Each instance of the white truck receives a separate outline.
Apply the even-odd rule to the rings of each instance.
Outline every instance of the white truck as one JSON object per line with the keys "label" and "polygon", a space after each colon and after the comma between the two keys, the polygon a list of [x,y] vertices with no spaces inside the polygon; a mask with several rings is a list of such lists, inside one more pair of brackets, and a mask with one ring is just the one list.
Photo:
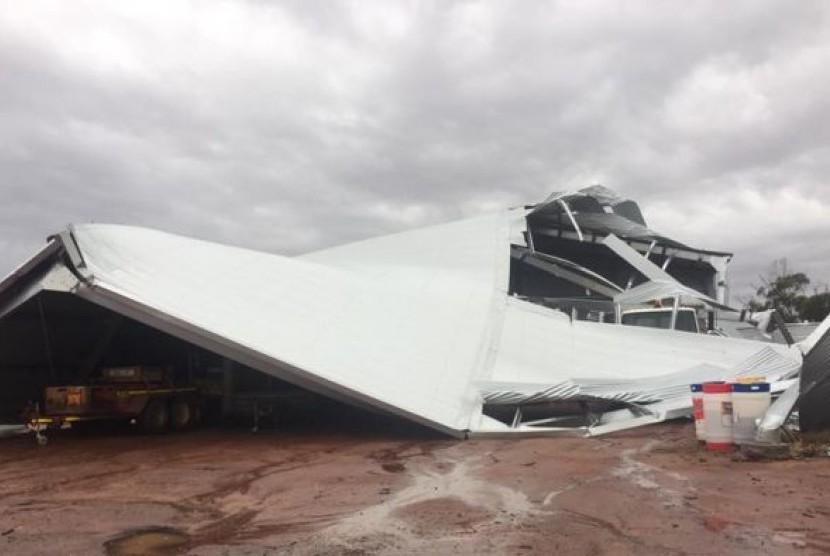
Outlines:
{"label": "white truck", "polygon": [[[672,312],[672,308],[661,308],[656,308],[634,309],[623,312],[621,319],[622,325],[638,326],[663,329],[670,329],[671,325]],[[693,308],[685,307],[678,308],[675,330],[697,333],[701,333],[702,331],[697,315],[697,311]]]}

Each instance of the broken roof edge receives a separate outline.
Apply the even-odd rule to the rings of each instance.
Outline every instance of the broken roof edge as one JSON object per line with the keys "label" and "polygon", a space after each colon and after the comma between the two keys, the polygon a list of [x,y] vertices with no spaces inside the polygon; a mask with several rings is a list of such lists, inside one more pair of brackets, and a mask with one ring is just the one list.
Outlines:
{"label": "broken roof edge", "polygon": [[708,306],[730,312],[739,312],[734,308],[723,304],[700,292],[675,281],[652,280],[641,284],[618,294],[613,299],[615,303],[624,304],[637,304],[674,297],[689,298],[699,301]]}
{"label": "broken roof edge", "polygon": [[830,315],[828,315],[820,324],[807,338],[795,344],[801,351],[804,356],[813,349],[813,348],[829,329],[830,331]]}
{"label": "broken roof edge", "polygon": [[47,244],[42,247],[35,253],[14,269],[0,281],[0,300],[13,287],[32,273],[42,264],[60,252],[62,244],[59,238],[55,236],[50,236],[47,240]]}
{"label": "broken roof edge", "polygon": [[[580,230],[571,211],[567,206],[568,199],[592,199],[598,206],[611,208],[612,213],[596,211],[581,214],[612,215],[626,220],[634,226],[638,226],[649,232],[652,241],[658,241],[663,252],[672,251],[710,257],[725,258],[732,258],[735,253],[695,248],[678,241],[650,228],[646,223],[638,203],[632,199],[623,196],[606,186],[598,184],[574,190],[555,191],[542,201],[526,207],[528,211],[526,216],[530,219],[540,216],[544,216],[545,209],[552,206],[565,204],[568,216],[568,220],[574,224],[574,231],[558,229],[558,234],[565,236],[572,234],[576,239],[583,240],[583,234],[590,234],[595,238],[605,234],[597,230]],[[630,236],[625,239],[631,243],[644,243],[647,248],[650,241],[642,237]],[[546,236],[546,229],[535,231]],[[625,206],[626,210],[617,210]]]}
{"label": "broken roof edge", "polygon": [[703,293],[682,284],[664,270],[656,265],[625,242],[613,234],[609,234],[602,242],[631,266],[646,277],[649,281],[615,296],[614,301],[618,303],[636,303],[658,299],[681,296],[690,297],[722,310],[737,312],[737,310],[714,299]]}

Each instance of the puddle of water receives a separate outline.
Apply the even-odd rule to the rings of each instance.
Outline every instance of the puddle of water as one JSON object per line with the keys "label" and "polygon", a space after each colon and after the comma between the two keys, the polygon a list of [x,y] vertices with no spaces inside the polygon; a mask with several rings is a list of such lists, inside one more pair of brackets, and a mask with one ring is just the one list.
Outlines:
{"label": "puddle of water", "polygon": [[163,527],[145,529],[129,532],[122,536],[105,542],[106,553],[110,556],[170,556],[178,553],[188,544],[189,539],[186,535],[175,529]]}

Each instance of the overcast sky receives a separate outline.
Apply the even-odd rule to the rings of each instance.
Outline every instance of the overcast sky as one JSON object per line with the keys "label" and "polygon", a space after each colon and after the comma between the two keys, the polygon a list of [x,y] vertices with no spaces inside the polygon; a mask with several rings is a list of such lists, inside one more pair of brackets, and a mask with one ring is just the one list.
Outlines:
{"label": "overcast sky", "polygon": [[0,275],[4,275],[44,243],[45,237],[72,222],[108,222],[140,225],[286,255],[544,199],[550,192],[601,183],[640,203],[650,226],[694,247],[734,251],[733,285],[744,291],[773,260],[782,257],[820,284],[830,280],[830,1],[569,2],[217,1],[0,1]]}

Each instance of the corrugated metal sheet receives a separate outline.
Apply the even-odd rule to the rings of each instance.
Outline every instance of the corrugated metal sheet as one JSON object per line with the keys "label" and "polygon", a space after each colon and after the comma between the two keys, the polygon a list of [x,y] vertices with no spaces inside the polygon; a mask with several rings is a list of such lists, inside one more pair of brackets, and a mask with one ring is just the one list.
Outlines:
{"label": "corrugated metal sheet", "polygon": [[580,378],[565,380],[556,384],[508,382],[491,382],[480,385],[484,402],[493,405],[514,405],[561,401],[586,400],[602,400],[641,404],[647,404],[675,399],[689,401],[689,384],[708,381],[731,380],[741,376],[759,376],[769,382],[777,384],[796,375],[800,368],[799,362],[768,347],[763,347],[756,353],[730,367],[708,363],[700,364],[668,374],[625,380]]}
{"label": "corrugated metal sheet", "polygon": [[[565,314],[516,299],[509,299],[491,381],[478,383],[482,398],[488,405],[520,405],[546,402],[603,400],[642,405],[644,411],[651,413],[650,423],[690,412],[691,400],[688,387],[690,383],[712,380],[728,380],[743,375],[761,375],[781,388],[788,385],[780,382],[796,374],[800,367],[800,354],[798,349],[718,336],[578,321],[573,321]],[[613,414],[606,414],[596,426],[585,430],[589,435],[644,423],[636,414],[626,410]]]}

